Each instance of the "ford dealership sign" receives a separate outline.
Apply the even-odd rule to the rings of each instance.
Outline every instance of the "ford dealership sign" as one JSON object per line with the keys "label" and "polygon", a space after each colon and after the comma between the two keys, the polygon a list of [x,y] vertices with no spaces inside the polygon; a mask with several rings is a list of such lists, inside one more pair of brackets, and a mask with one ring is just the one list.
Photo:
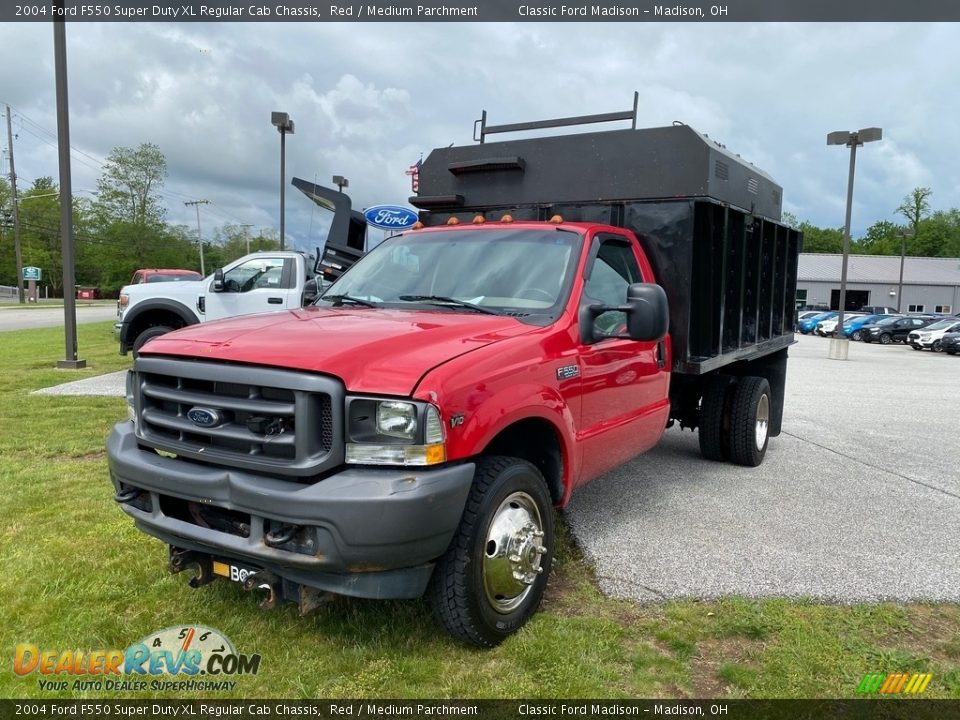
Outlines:
{"label": "ford dealership sign", "polygon": [[363,213],[368,224],[374,227],[386,230],[401,230],[412,226],[418,219],[417,213],[412,210],[400,206],[378,205],[369,208]]}

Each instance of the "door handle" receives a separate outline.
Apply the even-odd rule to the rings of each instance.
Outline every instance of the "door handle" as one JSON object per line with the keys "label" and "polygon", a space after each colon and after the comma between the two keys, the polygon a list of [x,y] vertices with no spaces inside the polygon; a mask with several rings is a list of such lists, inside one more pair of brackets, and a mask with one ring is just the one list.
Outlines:
{"label": "door handle", "polygon": [[269,298],[268,299],[268,303],[271,304],[282,304],[284,300],[280,297],[271,297]]}

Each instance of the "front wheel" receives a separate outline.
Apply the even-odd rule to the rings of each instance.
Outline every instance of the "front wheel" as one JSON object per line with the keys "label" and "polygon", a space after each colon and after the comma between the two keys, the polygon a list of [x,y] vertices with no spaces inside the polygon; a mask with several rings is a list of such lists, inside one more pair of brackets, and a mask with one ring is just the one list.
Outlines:
{"label": "front wheel", "polygon": [[147,328],[139,333],[134,342],[132,348],[133,357],[138,358],[141,349],[148,341],[156,337],[172,332],[173,328],[163,325],[155,325]]}
{"label": "front wheel", "polygon": [[879,339],[880,343],[885,345],[887,344],[891,344],[892,340],[891,336],[885,333],[881,334]]}
{"label": "front wheel", "polygon": [[473,484],[460,525],[447,551],[434,570],[428,594],[438,620],[453,636],[467,643],[483,647],[493,647],[523,626],[539,607],[546,587],[554,550],[554,511],[545,480],[538,469],[526,461],[507,457],[486,457],[478,460]]}
{"label": "front wheel", "polygon": [[930,349],[934,352],[941,352],[942,350],[942,345],[940,340],[935,340]]}
{"label": "front wheel", "polygon": [[852,340],[856,341],[860,341],[862,337],[862,335],[861,331],[857,330],[853,332],[851,336]]}

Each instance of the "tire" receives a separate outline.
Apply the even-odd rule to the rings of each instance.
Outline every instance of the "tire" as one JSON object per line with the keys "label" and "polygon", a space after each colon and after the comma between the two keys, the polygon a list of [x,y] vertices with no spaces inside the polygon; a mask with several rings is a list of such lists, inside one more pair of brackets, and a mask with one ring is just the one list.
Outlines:
{"label": "tire", "polygon": [[727,432],[725,426],[732,382],[732,377],[720,375],[710,378],[708,382],[701,401],[698,434],[701,453],[705,459],[715,461],[724,461],[728,459],[728,451]]}
{"label": "tire", "polygon": [[852,333],[851,338],[851,339],[855,341],[859,341],[862,339],[862,335],[861,331],[857,330]]}
{"label": "tire", "polygon": [[891,344],[892,340],[891,336],[886,333],[880,335],[879,340],[880,343],[885,345],[887,344]]}
{"label": "tire", "polygon": [[766,452],[769,440],[769,425],[772,401],[769,383],[765,378],[749,376],[740,379],[734,388],[730,408],[729,452],[731,461],[742,466],[756,467],[761,464]]}
{"label": "tire", "polygon": [[132,349],[133,358],[137,358],[141,349],[145,343],[154,338],[170,332],[174,329],[164,325],[156,325],[147,328],[139,333],[133,344]]}
{"label": "tire", "polygon": [[937,340],[932,344],[931,349],[933,352],[938,353],[942,351],[942,345],[940,340]]}
{"label": "tire", "polygon": [[474,480],[459,527],[447,551],[435,568],[428,590],[428,596],[438,621],[454,637],[466,643],[482,647],[494,647],[523,626],[539,607],[547,584],[554,550],[554,511],[547,485],[538,469],[526,461],[507,457],[484,457],[477,463]]}

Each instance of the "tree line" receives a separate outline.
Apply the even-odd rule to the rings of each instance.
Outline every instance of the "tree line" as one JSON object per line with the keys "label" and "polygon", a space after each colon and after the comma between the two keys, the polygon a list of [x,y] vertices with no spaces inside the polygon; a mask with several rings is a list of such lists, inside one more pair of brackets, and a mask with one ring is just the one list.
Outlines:
{"label": "tree line", "polygon": [[[917,187],[912,190],[894,212],[903,218],[903,223],[896,223],[886,220],[877,221],[868,228],[862,237],[851,237],[850,252],[854,254],[879,255],[900,255],[902,249],[907,256],[942,257],[960,257],[960,210],[956,209],[931,211],[930,199],[933,193],[929,187]],[[843,228],[822,228],[805,221],[801,222],[792,213],[784,213],[784,221],[804,232],[803,251],[810,253],[842,253]]]}
{"label": "tree line", "polygon": [[[76,266],[75,275],[77,286],[98,287],[105,296],[115,295],[138,268],[176,268],[200,270],[199,247],[196,227],[167,223],[161,192],[167,173],[166,158],[155,144],[145,143],[136,148],[117,147],[109,154],[93,198],[77,194],[72,201]],[[40,286],[49,286],[50,296],[62,296],[63,290],[59,195],[58,187],[51,177],[40,177],[28,187],[17,187],[21,247],[23,265],[40,267],[44,273]],[[204,262],[208,272],[254,250],[271,250],[280,248],[276,232],[260,229],[254,234],[241,224],[224,223],[203,237]],[[16,266],[10,185],[6,178],[0,178],[0,285],[16,285]]]}
{"label": "tree line", "polygon": [[[94,197],[75,196],[72,205],[76,252],[76,284],[100,288],[104,295],[114,295],[139,268],[171,268],[200,269],[197,229],[166,222],[161,192],[167,173],[166,158],[156,145],[146,142],[135,148],[115,147],[108,157]],[[862,237],[851,238],[852,254],[900,255],[901,247],[911,256],[960,257],[960,211],[956,209],[931,211],[931,188],[917,186],[894,211],[904,219],[901,224],[883,220],[873,223]],[[63,291],[58,187],[50,177],[40,177],[27,188],[17,188],[23,265],[40,267],[52,295],[59,296]],[[241,224],[224,223],[203,239],[205,267],[209,270],[222,266],[252,250],[279,249],[279,237],[272,231],[251,233]],[[16,285],[16,268],[11,217],[11,188],[6,179],[0,178],[0,285]],[[822,228],[784,212],[784,222],[804,231],[804,252],[842,253],[843,228]]]}

